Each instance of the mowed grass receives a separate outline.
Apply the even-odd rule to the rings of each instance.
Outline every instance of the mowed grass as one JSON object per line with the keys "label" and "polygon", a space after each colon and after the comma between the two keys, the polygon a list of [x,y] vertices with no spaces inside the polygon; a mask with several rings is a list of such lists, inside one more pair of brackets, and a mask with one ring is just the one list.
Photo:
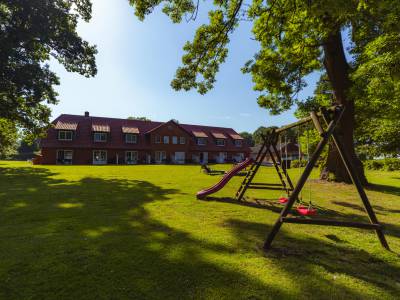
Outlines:
{"label": "mowed grass", "polygon": [[[349,228],[340,228],[284,224],[273,245],[274,249],[266,254],[262,250],[262,245],[281,208],[276,199],[283,195],[282,191],[249,190],[245,203],[237,203],[232,199],[242,179],[239,175],[209,200],[196,200],[195,193],[219,180],[220,176],[209,176],[201,173],[199,166],[36,166],[22,162],[0,162],[0,299],[400,299],[400,172],[371,172],[367,174],[373,184],[367,192],[380,221],[386,225],[387,238],[393,252],[382,249],[373,231]],[[318,206],[320,217],[368,221],[354,187],[342,184],[322,183],[314,179],[307,184],[302,198],[308,202],[310,193],[313,203]],[[278,182],[278,178],[271,168],[263,167],[255,182]],[[295,169],[290,172],[295,182],[299,171]],[[229,165],[217,166],[213,169],[229,169]]]}

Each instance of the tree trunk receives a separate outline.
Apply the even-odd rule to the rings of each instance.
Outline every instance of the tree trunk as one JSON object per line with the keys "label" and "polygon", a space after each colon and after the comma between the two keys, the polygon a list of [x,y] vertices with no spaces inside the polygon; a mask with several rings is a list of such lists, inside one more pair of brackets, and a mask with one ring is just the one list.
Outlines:
{"label": "tree trunk", "polygon": [[[362,164],[355,152],[353,135],[355,123],[355,112],[354,101],[346,96],[351,84],[349,77],[349,67],[346,61],[340,29],[328,36],[323,45],[324,53],[324,65],[328,76],[332,86],[336,104],[341,104],[345,106],[345,110],[338,126],[338,131],[340,134],[347,152],[351,157],[363,184],[368,184],[364,173]],[[329,145],[328,155],[325,167],[321,173],[321,179],[328,179],[332,173],[336,181],[351,183],[351,180],[337,150],[334,146],[332,141]]]}

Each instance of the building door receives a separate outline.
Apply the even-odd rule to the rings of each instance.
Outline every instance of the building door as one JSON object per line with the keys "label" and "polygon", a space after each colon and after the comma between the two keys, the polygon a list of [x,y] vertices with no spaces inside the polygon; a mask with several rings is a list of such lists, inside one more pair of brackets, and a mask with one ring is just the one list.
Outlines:
{"label": "building door", "polygon": [[175,152],[175,154],[174,159],[175,163],[180,164],[184,164],[185,162],[185,152]]}
{"label": "building door", "polygon": [[107,164],[107,151],[103,150],[94,150],[93,153],[93,164],[98,165]]}
{"label": "building door", "polygon": [[72,164],[73,151],[71,150],[58,150],[57,153],[57,164]]}
{"label": "building door", "polygon": [[200,155],[200,163],[203,164],[207,164],[208,162],[208,152],[201,152]]}
{"label": "building door", "polygon": [[125,156],[126,154],[125,160],[126,164],[136,164],[138,159],[138,152],[136,151],[126,151],[126,152]]}
{"label": "building door", "polygon": [[225,162],[227,157],[227,153],[225,152],[219,152],[219,155],[217,159],[218,161],[218,163],[223,163]]}
{"label": "building door", "polygon": [[155,162],[157,163],[161,163],[165,162],[166,158],[166,152],[164,151],[155,151]]}

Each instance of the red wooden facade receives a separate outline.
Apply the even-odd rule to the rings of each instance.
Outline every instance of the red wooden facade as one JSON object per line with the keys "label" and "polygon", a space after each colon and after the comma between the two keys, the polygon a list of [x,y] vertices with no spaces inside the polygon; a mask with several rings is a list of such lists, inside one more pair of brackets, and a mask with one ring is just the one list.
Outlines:
{"label": "red wooden facade", "polygon": [[84,116],[62,114],[53,121],[54,127],[49,129],[46,138],[41,140],[42,164],[125,164],[148,163],[209,163],[237,162],[242,160],[250,155],[250,150],[241,136],[231,128],[226,128],[183,124],[179,124],[171,120],[164,123],[158,122],[96,117],[92,117],[86,112]]}

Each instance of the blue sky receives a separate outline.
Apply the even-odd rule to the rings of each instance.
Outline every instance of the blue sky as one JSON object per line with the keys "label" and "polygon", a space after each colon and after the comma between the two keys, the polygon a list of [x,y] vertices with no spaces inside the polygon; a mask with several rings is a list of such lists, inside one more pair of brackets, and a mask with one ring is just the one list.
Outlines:
{"label": "blue sky", "polygon": [[[96,44],[99,52],[97,58],[98,75],[94,78],[86,78],[77,74],[67,72],[57,62],[51,61],[51,67],[60,77],[61,85],[56,88],[59,93],[59,104],[52,107],[54,118],[62,113],[81,114],[88,110],[92,115],[113,117],[144,116],[156,121],[166,121],[173,118],[185,123],[231,127],[239,131],[248,131],[252,132],[260,126],[282,125],[296,120],[292,110],[279,116],[270,116],[268,112],[257,105],[256,99],[258,94],[252,90],[251,76],[240,73],[240,68],[257,50],[257,43],[251,39],[251,23],[243,24],[231,37],[230,52],[227,61],[221,67],[214,90],[204,95],[200,95],[195,92],[174,91],[170,86],[170,82],[174,75],[176,68],[181,64],[182,47],[187,40],[191,40],[198,25],[206,21],[206,9],[200,5],[200,14],[195,22],[174,24],[158,10],[141,22],[135,17],[133,8],[129,6],[127,0],[93,0],[93,19],[88,23],[81,22],[78,29],[80,35],[92,44]],[[318,75],[314,74],[308,78],[309,85],[299,97],[311,95]]]}

